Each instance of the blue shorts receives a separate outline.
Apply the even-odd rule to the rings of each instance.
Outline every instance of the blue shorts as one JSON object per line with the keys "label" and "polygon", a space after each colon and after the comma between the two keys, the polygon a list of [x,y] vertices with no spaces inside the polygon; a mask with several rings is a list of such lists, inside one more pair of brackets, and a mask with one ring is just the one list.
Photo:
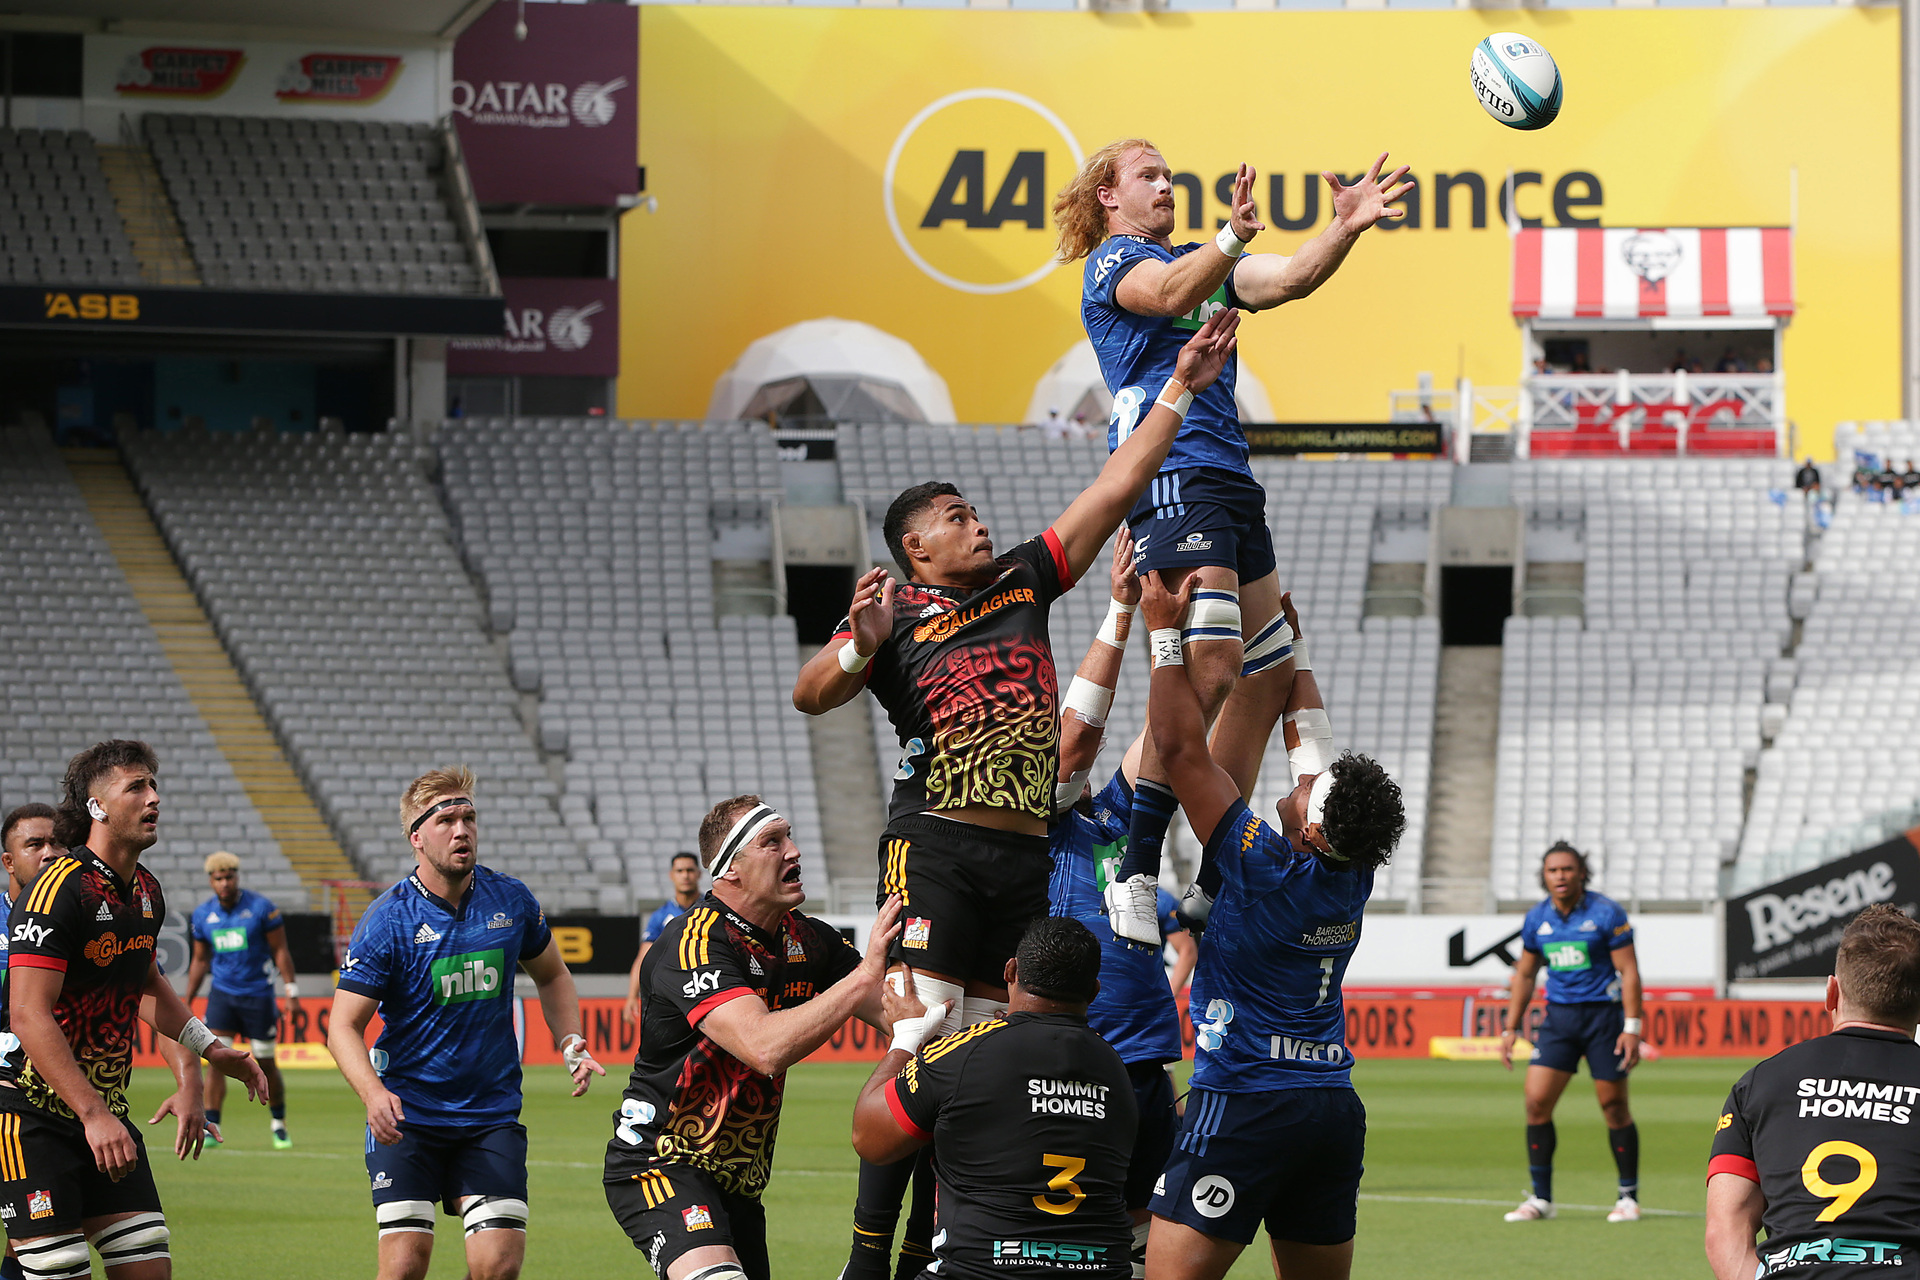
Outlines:
{"label": "blue shorts", "polygon": [[1242,586],[1273,573],[1277,562],[1265,515],[1265,491],[1260,484],[1248,476],[1218,468],[1197,468],[1159,473],[1126,518],[1136,542],[1135,568],[1143,573],[1149,570],[1170,571],[1203,566],[1222,566],[1234,569]]}
{"label": "blue shorts", "polygon": [[1549,1003],[1535,1037],[1534,1052],[1529,1064],[1575,1074],[1582,1056],[1586,1059],[1592,1079],[1610,1081],[1626,1078],[1614,1046],[1623,1029],[1624,1007],[1617,1002],[1582,1002],[1578,1003]]}
{"label": "blue shorts", "polygon": [[380,1145],[368,1129],[365,1159],[375,1205],[404,1200],[439,1201],[448,1215],[459,1216],[461,1200],[472,1194],[527,1200],[527,1129],[515,1121],[479,1127],[448,1127],[424,1125],[402,1120],[402,1140],[394,1146]]}
{"label": "blue shorts", "polygon": [[268,1041],[277,1039],[278,1025],[277,1003],[272,995],[231,995],[215,987],[209,995],[204,1022],[209,1029],[221,1033],[233,1033],[246,1039]]}
{"label": "blue shorts", "polygon": [[1127,1071],[1134,1088],[1138,1119],[1135,1139],[1124,1189],[1126,1207],[1130,1210],[1146,1208],[1150,1202],[1156,1180],[1171,1154],[1179,1122],[1172,1083],[1165,1065],[1156,1062],[1127,1064]]}
{"label": "blue shorts", "polygon": [[1153,1213],[1210,1236],[1247,1245],[1263,1224],[1272,1239],[1312,1245],[1338,1245],[1355,1237],[1358,1188],[1363,1171],[1366,1113],[1356,1093],[1350,1088],[1312,1088],[1244,1094],[1223,1094],[1191,1089],[1175,1148],[1149,1206]]}

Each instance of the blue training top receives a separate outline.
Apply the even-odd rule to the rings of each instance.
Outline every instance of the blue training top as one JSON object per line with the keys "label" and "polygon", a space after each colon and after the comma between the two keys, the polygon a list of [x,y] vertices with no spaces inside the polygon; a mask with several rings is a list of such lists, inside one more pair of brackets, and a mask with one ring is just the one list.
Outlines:
{"label": "blue training top", "polygon": [[[1087,259],[1083,277],[1082,320],[1113,401],[1108,437],[1109,449],[1117,449],[1150,410],[1168,378],[1174,375],[1179,350],[1208,319],[1222,309],[1241,306],[1229,277],[1211,297],[1185,316],[1170,318],[1136,315],[1120,305],[1115,294],[1121,280],[1142,261],[1171,262],[1204,246],[1199,242],[1164,249],[1152,241],[1125,235],[1107,238]],[[1161,471],[1213,467],[1251,476],[1248,444],[1240,425],[1235,400],[1237,353],[1210,387],[1196,395]]]}
{"label": "blue training top", "polygon": [[231,996],[272,998],[272,958],[265,934],[285,926],[280,910],[264,896],[242,887],[232,909],[223,908],[217,895],[200,904],[192,914],[190,931],[193,941],[206,943],[211,949],[210,977],[213,989]]}
{"label": "blue training top", "polygon": [[1621,1002],[1621,978],[1611,959],[1612,950],[1633,943],[1632,929],[1625,910],[1610,898],[1588,890],[1565,918],[1548,897],[1529,910],[1521,929],[1524,950],[1543,957],[1546,974],[1545,998],[1548,1003]]}
{"label": "blue training top", "polygon": [[1373,886],[1373,869],[1347,867],[1298,849],[1236,801],[1222,817],[1207,845],[1223,880],[1202,937],[1189,1002],[1196,1035],[1195,1087],[1223,1093],[1254,1093],[1296,1088],[1350,1087],[1351,1055],[1345,1045],[1342,979],[1360,935],[1363,909]]}
{"label": "blue training top", "polygon": [[648,943],[657,941],[668,922],[686,913],[687,908],[682,906],[674,899],[670,898],[647,917],[643,926],[642,941]]}
{"label": "blue training top", "polygon": [[[1103,888],[1120,861],[1126,845],[1133,793],[1119,770],[1093,801],[1091,817],[1075,808],[1060,817],[1050,833],[1050,852],[1054,862],[1048,893],[1053,915],[1078,919],[1101,941],[1100,991],[1087,1013],[1089,1025],[1129,1064],[1175,1062],[1183,1055],[1178,1014],[1158,949],[1128,942],[1113,935],[1104,905]],[[1174,918],[1175,900],[1164,890],[1158,891],[1161,938],[1183,929]]]}
{"label": "blue training top", "polygon": [[513,1013],[514,970],[520,962],[540,956],[552,939],[540,905],[522,882],[479,865],[458,907],[433,894],[413,874],[383,894],[360,919],[342,963],[337,986],[379,1001],[384,1023],[372,1057],[386,1087],[401,1099],[407,1118],[421,1124],[465,1127],[514,1121],[521,1108],[521,1065]]}

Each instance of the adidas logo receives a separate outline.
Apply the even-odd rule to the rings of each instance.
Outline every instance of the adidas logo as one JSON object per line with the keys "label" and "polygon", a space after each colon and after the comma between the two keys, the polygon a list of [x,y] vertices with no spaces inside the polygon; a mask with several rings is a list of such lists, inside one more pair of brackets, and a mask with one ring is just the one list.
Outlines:
{"label": "adidas logo", "polygon": [[108,904],[104,900],[99,905],[95,917],[96,921],[101,921],[110,922],[114,919],[114,915]]}
{"label": "adidas logo", "polygon": [[430,924],[422,923],[414,936],[415,944],[439,941],[442,935],[433,929]]}

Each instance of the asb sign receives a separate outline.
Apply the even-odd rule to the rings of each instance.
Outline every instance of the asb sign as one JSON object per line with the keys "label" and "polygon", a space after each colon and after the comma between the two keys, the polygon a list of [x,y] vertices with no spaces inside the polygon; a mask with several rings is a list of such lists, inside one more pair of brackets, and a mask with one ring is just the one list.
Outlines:
{"label": "asb sign", "polygon": [[1025,288],[1048,275],[1058,265],[1050,208],[1053,191],[1072,177],[1085,158],[1077,140],[1057,114],[1030,97],[1003,89],[973,88],[942,96],[915,114],[898,135],[888,157],[882,181],[882,202],[895,242],[915,267],[942,284],[965,293],[998,294]]}

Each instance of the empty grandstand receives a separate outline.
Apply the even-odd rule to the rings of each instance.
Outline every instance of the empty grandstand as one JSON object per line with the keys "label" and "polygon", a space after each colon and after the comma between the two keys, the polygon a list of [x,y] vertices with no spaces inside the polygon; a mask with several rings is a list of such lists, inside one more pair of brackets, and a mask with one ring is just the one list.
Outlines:
{"label": "empty grandstand", "polygon": [[0,283],[130,283],[139,280],[139,267],[104,174],[93,138],[83,131],[0,128]]}

